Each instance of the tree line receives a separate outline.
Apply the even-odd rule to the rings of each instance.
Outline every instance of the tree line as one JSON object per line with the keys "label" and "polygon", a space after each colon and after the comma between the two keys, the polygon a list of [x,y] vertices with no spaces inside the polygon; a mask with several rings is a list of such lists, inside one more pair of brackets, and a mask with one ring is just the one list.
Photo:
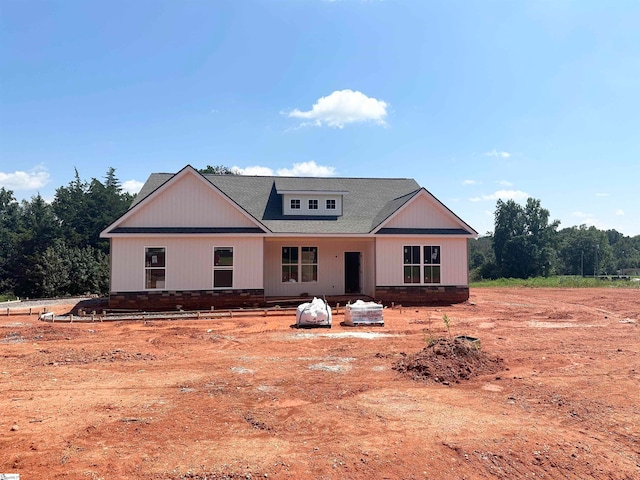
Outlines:
{"label": "tree line", "polygon": [[67,185],[57,189],[53,201],[48,204],[39,193],[29,200],[17,201],[11,191],[0,187],[0,295],[36,298],[86,294],[107,294],[109,290],[109,242],[99,238],[100,232],[128,209],[134,196],[123,191],[114,168],[109,168],[103,180],[94,179],[87,181],[82,180],[76,169],[74,179]]}
{"label": "tree line", "polygon": [[640,269],[640,236],[630,237],[614,230],[600,230],[593,226],[580,225],[558,230],[560,221],[549,221],[549,211],[541,206],[540,199],[529,198],[524,207],[512,200],[504,201],[498,200],[495,211],[494,232],[469,242],[469,260],[470,276],[472,280],[504,278],[527,278],[539,276],[568,275],[596,276],[625,274],[630,269]]}
{"label": "tree line", "polygon": [[[76,170],[74,178],[69,184],[58,188],[51,203],[46,202],[39,194],[29,200],[17,201],[12,191],[0,187],[0,295],[35,298],[74,295],[89,293],[103,295],[109,292],[109,242],[99,238],[100,232],[124,213],[134,199],[134,195],[124,192],[113,168],[109,168],[103,180],[83,181]],[[549,211],[542,208],[540,200],[529,198],[523,207],[512,200],[496,202],[494,232],[469,241],[469,265],[471,279],[520,278],[556,275],[573,275],[594,276],[624,273],[626,269],[640,269],[640,236],[628,237],[615,230],[601,230],[583,225],[558,230],[560,221],[550,221]],[[207,166],[201,173],[234,174],[223,166]]]}

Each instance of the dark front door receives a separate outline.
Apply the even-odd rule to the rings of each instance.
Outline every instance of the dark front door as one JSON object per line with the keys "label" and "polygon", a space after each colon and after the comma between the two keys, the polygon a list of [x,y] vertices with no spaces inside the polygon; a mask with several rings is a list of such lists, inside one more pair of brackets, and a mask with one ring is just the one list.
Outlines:
{"label": "dark front door", "polygon": [[361,293],[360,277],[361,265],[361,252],[345,252],[345,293]]}

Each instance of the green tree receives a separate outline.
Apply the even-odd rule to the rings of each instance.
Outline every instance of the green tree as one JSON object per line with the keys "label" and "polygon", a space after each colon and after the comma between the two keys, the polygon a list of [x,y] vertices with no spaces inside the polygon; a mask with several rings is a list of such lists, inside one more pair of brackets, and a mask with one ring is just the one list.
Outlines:
{"label": "green tree", "polygon": [[198,169],[198,172],[203,174],[226,175],[234,175],[237,173],[232,169],[222,165],[213,166],[208,165],[203,169]]}
{"label": "green tree", "polygon": [[76,170],[74,180],[66,187],[61,187],[56,190],[56,196],[53,203],[54,209],[61,222],[61,227],[65,240],[69,245],[78,247],[91,246],[108,254],[109,243],[100,239],[100,232],[124,213],[132,203],[134,196],[123,191],[120,182],[116,177],[114,168],[109,168],[106,174],[104,183],[95,178],[89,183],[81,181]]}
{"label": "green tree", "polygon": [[52,203],[53,210],[60,223],[61,233],[67,244],[75,246],[79,246],[90,243],[91,230],[90,219],[87,214],[88,204],[88,184],[80,179],[77,169],[75,169],[75,178],[65,187],[59,187],[56,191],[55,197]]}
{"label": "green tree", "polygon": [[540,200],[529,198],[524,208],[511,199],[505,202],[498,200],[495,215],[495,229],[493,241],[493,246],[497,265],[501,275],[505,277],[522,278],[551,274],[555,265],[555,253],[556,231],[559,225],[559,221],[549,222],[549,211],[541,207]]}
{"label": "green tree", "polygon": [[134,197],[123,191],[114,169],[110,168],[107,172],[103,183],[95,178],[89,184],[81,179],[77,170],[72,181],[66,186],[57,189],[51,206],[39,195],[18,205],[10,191],[0,189],[0,293],[12,293],[24,297],[33,297],[83,294],[87,292],[96,293],[108,293],[109,262],[108,255],[109,243],[99,239],[100,232],[128,209]]}
{"label": "green tree", "polygon": [[34,285],[39,294],[46,297],[72,295],[80,295],[88,293],[101,294],[108,293],[109,262],[107,255],[89,246],[82,248],[68,246],[63,240],[59,239],[40,256],[32,272]]}
{"label": "green tree", "polygon": [[0,189],[0,293],[13,293],[15,286],[15,279],[12,273],[17,267],[18,261],[16,255],[17,242],[18,240],[17,233],[19,229],[20,215],[20,207],[13,195],[13,192],[2,187]]}
{"label": "green tree", "polygon": [[561,274],[592,276],[606,273],[615,274],[615,263],[612,249],[609,243],[609,237],[606,231],[599,230],[593,226],[587,228],[586,225],[564,229],[559,232],[559,257],[561,265]]}
{"label": "green tree", "polygon": [[23,200],[21,207],[21,214],[18,226],[16,249],[16,258],[18,262],[13,265],[10,273],[15,281],[15,294],[19,296],[38,297],[44,295],[35,281],[35,271],[39,258],[60,234],[60,226],[51,206],[39,194],[31,198],[30,202]]}
{"label": "green tree", "polygon": [[487,231],[487,234],[476,239],[470,239],[468,242],[468,263],[471,280],[494,279],[499,277],[499,272],[497,268],[493,246],[493,234]]}

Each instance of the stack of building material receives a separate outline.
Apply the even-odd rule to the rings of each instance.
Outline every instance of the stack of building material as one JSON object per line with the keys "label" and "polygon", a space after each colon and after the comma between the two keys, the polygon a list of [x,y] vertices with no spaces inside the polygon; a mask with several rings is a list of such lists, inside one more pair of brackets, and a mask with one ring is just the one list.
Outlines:
{"label": "stack of building material", "polygon": [[383,314],[383,306],[374,302],[365,302],[361,300],[358,300],[353,303],[347,304],[345,308],[345,317],[344,324],[350,326],[369,325],[382,326],[384,325]]}

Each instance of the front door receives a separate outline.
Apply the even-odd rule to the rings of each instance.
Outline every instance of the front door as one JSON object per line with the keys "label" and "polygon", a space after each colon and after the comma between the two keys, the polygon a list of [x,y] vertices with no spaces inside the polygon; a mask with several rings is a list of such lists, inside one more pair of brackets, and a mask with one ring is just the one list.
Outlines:
{"label": "front door", "polygon": [[361,252],[345,252],[344,259],[345,283],[345,293],[361,293]]}

